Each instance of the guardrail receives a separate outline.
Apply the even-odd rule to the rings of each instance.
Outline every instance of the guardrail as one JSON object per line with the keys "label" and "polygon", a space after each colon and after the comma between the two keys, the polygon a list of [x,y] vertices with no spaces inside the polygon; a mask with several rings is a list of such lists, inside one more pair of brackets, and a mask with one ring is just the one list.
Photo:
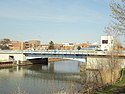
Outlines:
{"label": "guardrail", "polygon": [[66,53],[69,54],[67,53],[72,54],[77,53],[78,54],[91,53],[97,53],[93,50],[38,50],[34,51],[28,50],[24,50],[23,53],[32,53],[30,52],[37,53],[37,52],[40,53],[38,52],[45,53],[52,53],[56,54],[61,53]]}
{"label": "guardrail", "polygon": [[[19,54],[24,53],[41,53],[45,54],[43,53],[48,54],[46,53],[51,54],[84,54],[97,55],[107,55],[111,53],[106,51],[102,51],[88,50],[0,50],[0,54],[5,53],[21,53]],[[122,52],[121,50],[119,54],[125,56],[125,51],[123,50]],[[113,51],[116,52],[118,51]]]}

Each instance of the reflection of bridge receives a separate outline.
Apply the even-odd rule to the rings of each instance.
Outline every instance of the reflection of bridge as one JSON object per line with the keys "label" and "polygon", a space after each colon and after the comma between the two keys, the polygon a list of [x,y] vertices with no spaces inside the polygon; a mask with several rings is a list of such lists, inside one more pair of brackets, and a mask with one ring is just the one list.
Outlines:
{"label": "reflection of bridge", "polygon": [[[32,66],[29,66],[29,68],[26,67],[26,71],[27,69],[29,70],[26,72],[25,72],[24,76],[26,77],[35,78],[39,79],[38,78],[40,79],[49,80],[67,81],[80,82],[80,76],[79,72],[72,72],[74,73],[70,72],[62,72],[56,71],[56,69],[54,67],[54,63],[52,63],[48,66],[39,65],[41,66],[36,65]],[[25,69],[25,67],[21,67],[24,69]]]}

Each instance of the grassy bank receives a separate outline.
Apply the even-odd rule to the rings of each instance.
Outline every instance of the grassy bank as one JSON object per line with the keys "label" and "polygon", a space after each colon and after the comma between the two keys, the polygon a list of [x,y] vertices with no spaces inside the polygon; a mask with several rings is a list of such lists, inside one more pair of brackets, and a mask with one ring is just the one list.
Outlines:
{"label": "grassy bank", "polygon": [[101,88],[93,94],[125,94],[125,68],[123,69],[122,69],[121,73],[121,77],[115,84],[109,85],[101,89]]}

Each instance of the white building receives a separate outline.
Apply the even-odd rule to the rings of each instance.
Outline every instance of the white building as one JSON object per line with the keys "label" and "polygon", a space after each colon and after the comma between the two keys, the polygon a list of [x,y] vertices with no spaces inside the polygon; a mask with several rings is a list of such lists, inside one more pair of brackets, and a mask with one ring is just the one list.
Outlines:
{"label": "white building", "polygon": [[111,36],[101,36],[101,50],[105,51],[109,51],[112,50],[113,46],[113,37]]}
{"label": "white building", "polygon": [[74,43],[62,43],[64,47],[65,46],[74,46]]}

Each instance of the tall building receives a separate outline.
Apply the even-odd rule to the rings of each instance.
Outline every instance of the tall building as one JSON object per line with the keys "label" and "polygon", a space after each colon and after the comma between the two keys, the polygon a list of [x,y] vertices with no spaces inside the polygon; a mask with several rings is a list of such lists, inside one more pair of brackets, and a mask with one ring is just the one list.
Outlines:
{"label": "tall building", "polygon": [[113,37],[111,36],[101,36],[101,50],[105,51],[109,51],[113,49]]}

